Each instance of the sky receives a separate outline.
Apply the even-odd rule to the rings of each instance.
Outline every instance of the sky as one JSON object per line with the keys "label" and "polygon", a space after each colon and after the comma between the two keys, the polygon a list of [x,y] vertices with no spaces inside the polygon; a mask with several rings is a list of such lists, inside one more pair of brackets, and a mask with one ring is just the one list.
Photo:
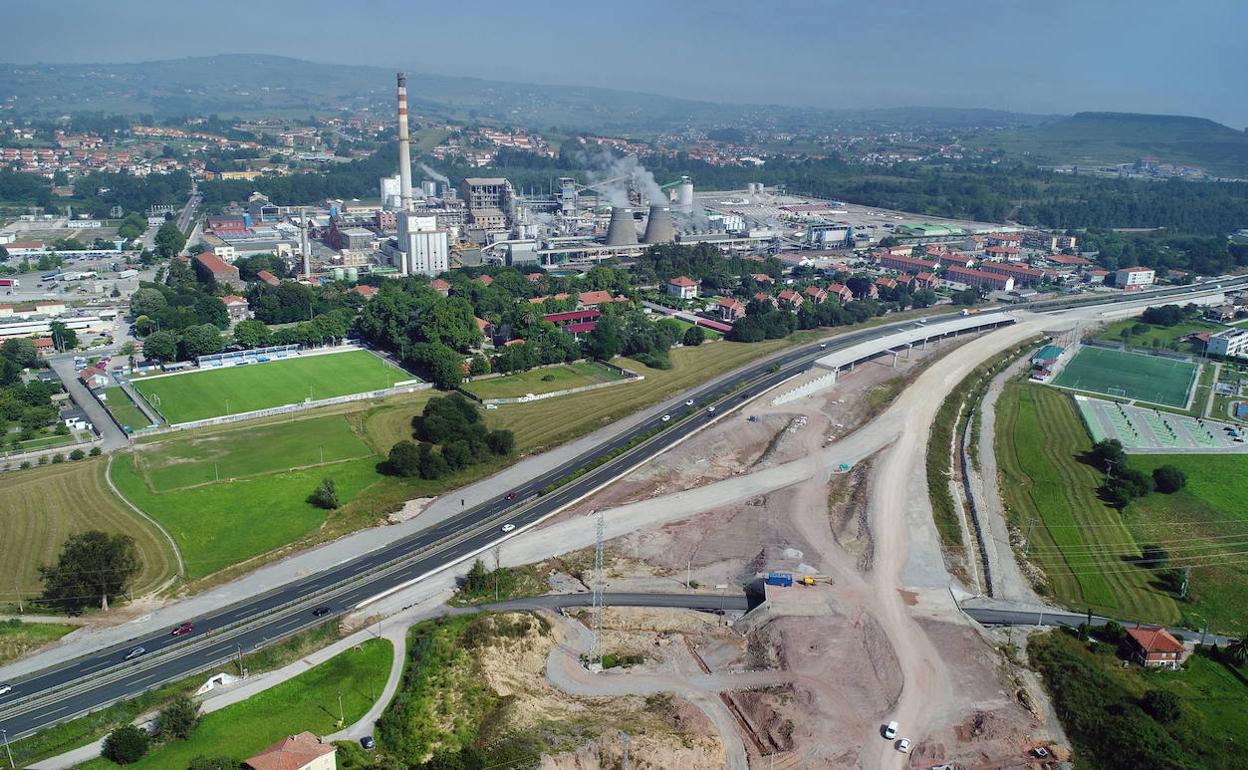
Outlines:
{"label": "sky", "polygon": [[1100,110],[1196,115],[1243,129],[1248,125],[1248,2],[1241,0],[675,0],[577,0],[473,0],[467,3],[415,0],[215,0],[212,4],[143,0],[3,0],[6,34],[0,62],[131,62],[227,53],[267,53],[335,63],[367,64],[425,72],[521,82],[606,87],[722,102],[865,108],[913,106],[980,107],[1040,114]]}

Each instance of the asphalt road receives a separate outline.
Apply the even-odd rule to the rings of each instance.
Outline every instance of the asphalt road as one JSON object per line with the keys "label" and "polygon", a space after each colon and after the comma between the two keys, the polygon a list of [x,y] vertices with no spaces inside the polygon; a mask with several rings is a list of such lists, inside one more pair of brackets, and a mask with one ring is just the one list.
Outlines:
{"label": "asphalt road", "polygon": [[[984,626],[1076,627],[1088,621],[1087,615],[1058,611],[1015,610],[982,608],[963,608],[964,613]],[[1171,633],[1189,640],[1202,641],[1206,644],[1216,644],[1225,646],[1232,641],[1231,637],[1208,633],[1195,632],[1191,630],[1177,627],[1167,627]],[[1109,622],[1110,618],[1094,615],[1090,617],[1092,626],[1102,626]],[[1118,620],[1117,622],[1126,627],[1134,626],[1135,622]]]}
{"label": "asphalt road", "polygon": [[[12,740],[158,686],[228,662],[232,658],[342,615],[359,603],[412,582],[483,551],[504,536],[502,525],[512,525],[518,532],[707,425],[723,413],[810,367],[819,356],[914,325],[908,320],[842,334],[823,344],[811,343],[710,382],[671,403],[671,422],[650,419],[512,490],[440,524],[365,555],[204,616],[188,618],[194,629],[183,635],[148,635],[11,682],[12,690],[0,698],[0,725]],[[1202,287],[1180,287],[1150,294],[1156,297],[1187,294]],[[580,476],[544,496],[539,492],[579,471]],[[1101,305],[1143,299],[1138,295],[1105,298]],[[950,314],[928,317],[929,322],[957,317]],[[1248,279],[1222,281],[1227,288]],[[127,654],[139,647],[144,651],[127,660]],[[312,613],[317,607],[329,610],[319,617]]]}

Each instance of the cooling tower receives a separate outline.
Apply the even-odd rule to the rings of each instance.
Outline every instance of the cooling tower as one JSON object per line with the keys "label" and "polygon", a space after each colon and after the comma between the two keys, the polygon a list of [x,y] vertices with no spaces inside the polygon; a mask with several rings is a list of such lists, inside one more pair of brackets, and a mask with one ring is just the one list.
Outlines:
{"label": "cooling tower", "polygon": [[663,205],[650,205],[648,219],[642,241],[646,244],[656,244],[669,243],[675,241],[675,231],[670,207]]}
{"label": "cooling tower", "polygon": [[613,207],[605,241],[607,246],[629,246],[638,244],[637,233],[633,217],[633,209],[626,207]]}

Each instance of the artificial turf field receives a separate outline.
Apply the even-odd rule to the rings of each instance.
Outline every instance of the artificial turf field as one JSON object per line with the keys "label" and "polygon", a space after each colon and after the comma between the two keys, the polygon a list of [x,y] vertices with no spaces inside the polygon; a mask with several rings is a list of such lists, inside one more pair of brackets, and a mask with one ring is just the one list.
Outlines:
{"label": "artificial turf field", "polygon": [[410,375],[365,351],[353,350],[348,352],[301,357],[272,362],[200,371],[133,381],[134,387],[172,424],[252,411],[301,402],[307,399],[318,400],[390,387],[397,382],[412,379]]}
{"label": "artificial turf field", "polygon": [[1102,348],[1082,346],[1052,383],[1060,387],[1167,406],[1186,408],[1190,392],[1200,367],[1192,362],[1137,354]]}

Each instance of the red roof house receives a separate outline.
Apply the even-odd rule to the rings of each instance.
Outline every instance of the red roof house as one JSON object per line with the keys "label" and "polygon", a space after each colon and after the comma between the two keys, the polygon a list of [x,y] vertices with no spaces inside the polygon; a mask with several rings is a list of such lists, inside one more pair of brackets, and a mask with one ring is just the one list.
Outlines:
{"label": "red roof house", "polygon": [[336,766],[335,756],[337,748],[333,745],[325,743],[311,732],[305,732],[285,738],[246,760],[245,765],[252,770],[322,770],[327,768],[331,770]]}
{"label": "red roof house", "polygon": [[1185,646],[1163,627],[1136,627],[1126,629],[1132,651],[1132,659],[1146,667],[1163,667],[1178,669],[1188,654]]}

